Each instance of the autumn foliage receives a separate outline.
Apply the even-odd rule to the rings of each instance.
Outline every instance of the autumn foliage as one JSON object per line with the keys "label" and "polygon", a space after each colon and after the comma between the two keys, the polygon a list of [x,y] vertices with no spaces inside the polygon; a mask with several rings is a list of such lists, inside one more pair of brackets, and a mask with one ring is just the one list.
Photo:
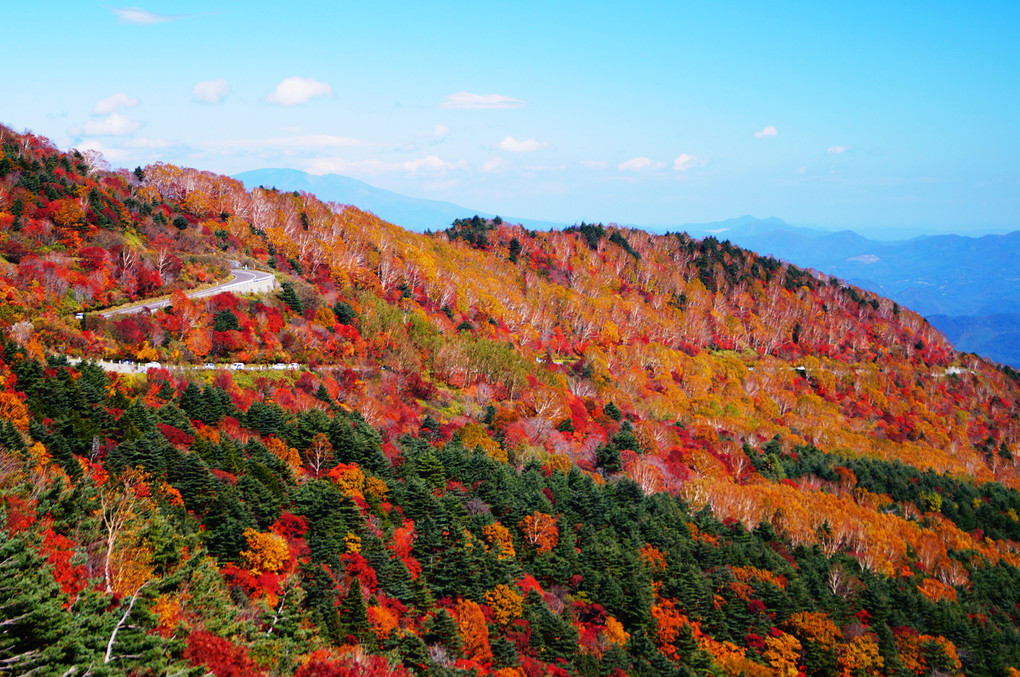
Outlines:
{"label": "autumn foliage", "polygon": [[[920,315],[819,272],[804,270],[721,241],[585,223],[561,231],[537,232],[496,219],[459,219],[440,233],[413,234],[358,209],[264,186],[249,191],[230,177],[159,163],[132,171],[108,171],[96,156],[61,152],[45,139],[0,127],[0,570],[4,634],[0,663],[16,673],[119,669],[134,674],[284,675],[455,674],[537,675],[690,673],[764,675],[1005,674],[1020,661],[1016,608],[1020,605],[1020,375],[956,351]],[[226,278],[232,261],[273,273],[282,285],[272,294],[191,293]],[[105,315],[111,308],[165,295],[171,304],[151,311]]]}

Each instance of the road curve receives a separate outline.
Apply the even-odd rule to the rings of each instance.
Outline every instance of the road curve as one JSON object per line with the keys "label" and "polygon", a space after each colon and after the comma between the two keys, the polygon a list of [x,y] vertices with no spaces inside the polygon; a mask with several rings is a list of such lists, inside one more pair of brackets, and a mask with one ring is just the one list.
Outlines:
{"label": "road curve", "polygon": [[[232,279],[210,288],[185,294],[190,298],[199,298],[214,295],[222,292],[239,291],[251,291],[255,288],[265,286],[259,291],[270,291],[275,284],[275,278],[271,273],[255,270],[249,270],[236,267],[231,269]],[[135,306],[98,313],[101,317],[108,318],[120,315],[139,313],[144,310],[153,311],[171,304],[169,298],[155,299]],[[233,261],[231,263],[237,266],[237,262]]]}

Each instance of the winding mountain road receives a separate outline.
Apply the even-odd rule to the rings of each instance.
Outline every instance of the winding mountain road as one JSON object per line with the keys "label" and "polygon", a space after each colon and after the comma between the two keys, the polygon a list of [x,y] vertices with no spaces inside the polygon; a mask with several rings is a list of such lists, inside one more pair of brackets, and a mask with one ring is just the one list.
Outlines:
{"label": "winding mountain road", "polygon": [[[271,273],[255,270],[251,270],[239,267],[239,263],[235,261],[230,261],[234,267],[230,271],[233,277],[229,280],[216,286],[185,294],[190,298],[201,298],[224,292],[251,293],[268,292],[274,290],[276,283],[275,277]],[[150,300],[139,305],[98,313],[106,319],[120,315],[137,313],[146,310],[150,312],[170,304],[170,298]]]}

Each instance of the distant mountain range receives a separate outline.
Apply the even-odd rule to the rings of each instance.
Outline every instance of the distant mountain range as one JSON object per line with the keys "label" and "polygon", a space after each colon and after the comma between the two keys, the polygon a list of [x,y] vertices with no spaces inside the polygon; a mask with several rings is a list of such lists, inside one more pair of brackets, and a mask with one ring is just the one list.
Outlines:
{"label": "distant mountain range", "polygon": [[778,218],[758,219],[747,216],[715,223],[686,225],[679,228],[697,236],[712,235],[749,249],[836,276],[858,286],[886,296],[926,316],[959,350],[977,353],[999,362],[1020,368],[1020,281],[1020,231],[1005,234],[970,237],[955,235],[924,236],[902,241],[877,241],[848,230],[833,232],[790,225]]}
{"label": "distant mountain range", "polygon": [[[699,237],[713,236],[752,250],[833,275],[865,289],[880,293],[926,316],[959,350],[976,353],[1020,369],[1020,298],[1020,232],[974,237],[955,235],[923,236],[901,241],[878,241],[848,230],[834,232],[808,226],[795,226],[775,217],[763,219],[745,216],[718,222],[681,225],[675,228]],[[409,197],[340,175],[314,175],[291,169],[258,169],[234,175],[249,189],[261,185],[287,191],[296,190],[314,194],[324,201],[355,205],[397,225],[416,231],[445,229],[456,219],[478,215],[489,218],[495,215],[447,202]],[[534,229],[560,228],[569,224],[504,216],[504,220]]]}
{"label": "distant mountain range", "polygon": [[[259,186],[274,187],[283,191],[301,191],[316,195],[320,200],[344,204],[350,204],[372,213],[384,220],[414,231],[441,230],[450,226],[453,220],[478,215],[489,219],[497,215],[463,207],[449,202],[410,197],[373,186],[355,179],[335,174],[315,175],[292,169],[258,169],[237,174],[233,177],[242,181],[248,190]],[[546,221],[503,216],[506,221],[521,224],[530,229],[545,229],[567,225]]]}

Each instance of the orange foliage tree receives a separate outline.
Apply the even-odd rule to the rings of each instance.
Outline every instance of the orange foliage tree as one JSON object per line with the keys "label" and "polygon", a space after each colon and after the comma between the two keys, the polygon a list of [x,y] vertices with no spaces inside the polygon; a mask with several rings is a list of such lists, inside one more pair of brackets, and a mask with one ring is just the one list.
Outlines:
{"label": "orange foliage tree", "polygon": [[478,604],[470,600],[458,599],[454,612],[458,628],[462,636],[464,652],[468,658],[484,662],[493,658],[488,637],[488,630],[483,612]]}
{"label": "orange foliage tree", "polygon": [[521,520],[518,525],[521,530],[525,540],[534,548],[537,554],[541,554],[551,551],[558,543],[559,534],[555,518],[547,514],[536,511]]}

